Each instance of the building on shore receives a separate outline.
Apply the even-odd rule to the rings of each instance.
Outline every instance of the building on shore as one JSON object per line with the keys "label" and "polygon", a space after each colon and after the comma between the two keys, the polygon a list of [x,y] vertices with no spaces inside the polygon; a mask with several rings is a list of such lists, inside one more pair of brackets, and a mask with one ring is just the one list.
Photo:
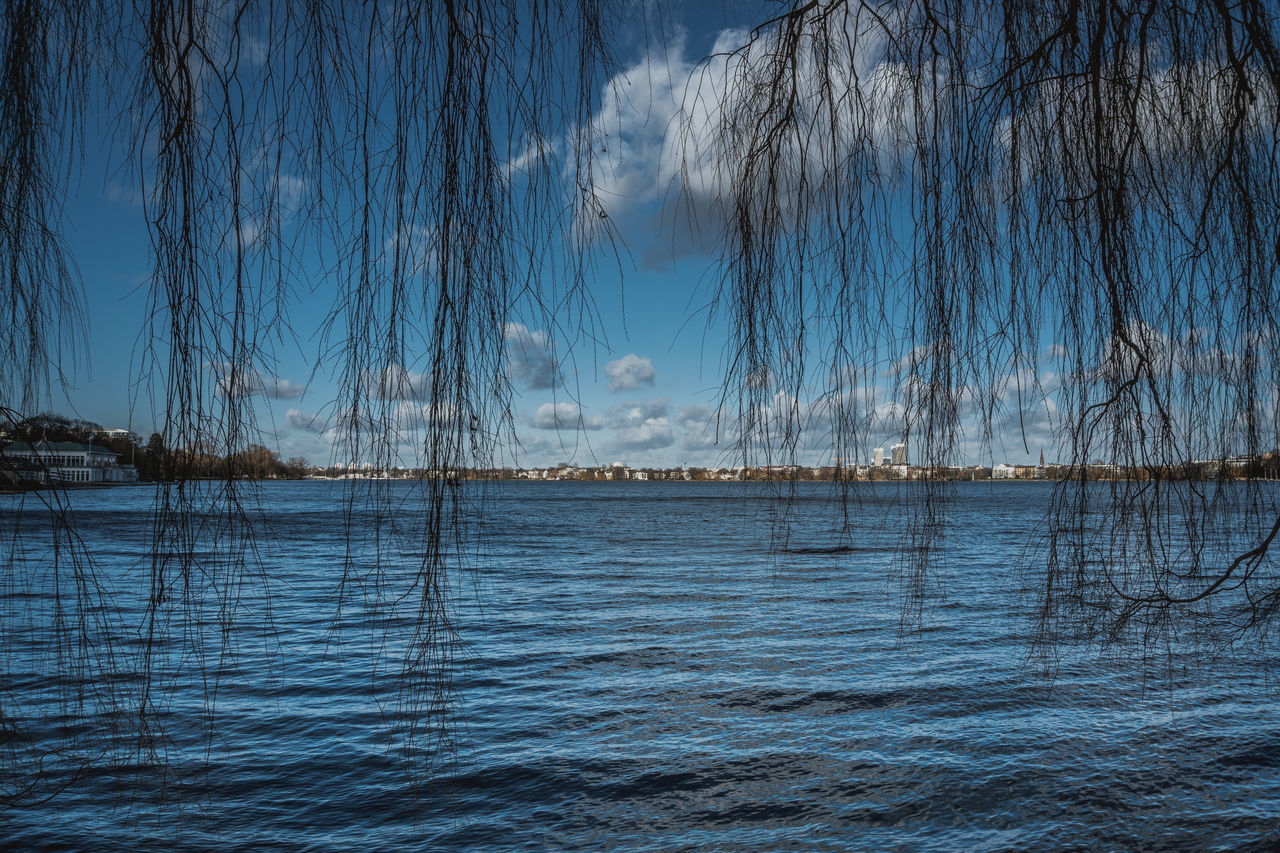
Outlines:
{"label": "building on shore", "polygon": [[25,479],[33,479],[42,484],[104,484],[137,482],[139,476],[133,465],[120,465],[118,454],[105,447],[77,442],[19,441],[5,446],[0,452],[4,463],[22,472]]}
{"label": "building on shore", "polygon": [[1043,466],[1019,465],[1013,465],[1006,463],[1000,463],[991,469],[991,479],[1007,479],[1022,480],[1045,479],[1047,469]]}

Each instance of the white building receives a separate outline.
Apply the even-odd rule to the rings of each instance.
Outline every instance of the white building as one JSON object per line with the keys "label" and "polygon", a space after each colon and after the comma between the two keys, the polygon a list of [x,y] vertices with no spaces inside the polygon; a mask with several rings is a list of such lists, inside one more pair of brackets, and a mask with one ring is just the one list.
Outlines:
{"label": "white building", "polygon": [[137,482],[138,477],[136,469],[131,465],[119,465],[117,454],[107,448],[78,442],[40,442],[15,442],[5,447],[3,453],[10,460],[29,463],[39,471],[41,480],[48,482],[92,484]]}
{"label": "white building", "polygon": [[873,455],[872,466],[877,467],[886,464],[886,459],[883,447],[878,447],[874,449]]}
{"label": "white building", "polygon": [[905,443],[897,443],[891,447],[891,455],[892,465],[907,465],[907,447]]}

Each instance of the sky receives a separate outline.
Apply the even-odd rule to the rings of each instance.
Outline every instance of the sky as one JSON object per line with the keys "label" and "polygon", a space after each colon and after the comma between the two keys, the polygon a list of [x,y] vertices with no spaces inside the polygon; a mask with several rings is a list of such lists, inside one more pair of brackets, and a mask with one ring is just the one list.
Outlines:
{"label": "sky", "polygon": [[[519,446],[504,449],[502,462],[529,467],[561,463],[667,467],[732,465],[739,463],[721,406],[723,365],[728,337],[723,316],[709,310],[719,279],[712,231],[672,225],[671,200],[679,169],[674,118],[683,100],[705,83],[695,62],[708,52],[736,47],[746,36],[718,11],[699,4],[674,4],[660,23],[668,35],[659,41],[623,40],[617,73],[597,86],[593,124],[602,141],[596,189],[623,243],[619,257],[602,252],[588,282],[601,327],[595,343],[569,338],[534,317],[509,317],[504,334],[505,365],[516,393],[514,419]],[[85,153],[66,205],[66,236],[83,282],[88,337],[63,365],[69,389],[49,400],[49,409],[147,435],[161,427],[151,401],[162,398],[153,379],[142,379],[149,342],[145,337],[152,258],[141,199],[127,161],[93,115],[86,130]],[[338,290],[322,270],[288,307],[295,334],[274,342],[274,363],[260,368],[253,387],[263,442],[286,457],[303,456],[320,465],[331,460],[336,389],[334,366],[323,359],[319,327]],[[1030,462],[1051,442],[1049,411],[1042,405],[1014,421],[1016,435],[998,434],[992,447],[971,435],[956,463]],[[820,429],[801,446],[800,462],[830,465],[832,451]],[[888,417],[872,431],[863,454],[903,439]],[[300,260],[321,270],[319,259],[309,256]]]}

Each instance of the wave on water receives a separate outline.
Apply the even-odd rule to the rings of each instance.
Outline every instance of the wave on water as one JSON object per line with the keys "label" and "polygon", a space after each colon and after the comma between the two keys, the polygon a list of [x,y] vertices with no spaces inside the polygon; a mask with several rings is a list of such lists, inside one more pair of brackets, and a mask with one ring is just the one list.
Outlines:
{"label": "wave on water", "polygon": [[[262,551],[267,587],[245,587],[236,605],[253,616],[227,638],[228,659],[207,662],[219,678],[212,702],[197,661],[175,652],[164,660],[167,754],[178,777],[197,767],[206,775],[189,797],[160,774],[134,789],[139,768],[93,765],[96,728],[76,723],[73,708],[52,708],[34,643],[45,599],[19,587],[0,591],[29,618],[0,653],[15,680],[0,686],[0,723],[66,728],[89,765],[49,799],[0,812],[0,845],[16,849],[596,850],[1246,848],[1280,842],[1279,704],[1263,661],[1242,654],[1221,661],[1177,695],[1143,688],[1139,671],[1099,657],[1072,659],[1048,684],[1028,674],[1027,621],[1014,567],[1040,519],[1046,492],[1036,486],[991,494],[975,489],[955,511],[959,537],[939,541],[954,581],[923,632],[904,640],[891,582],[903,521],[888,500],[842,539],[816,483],[788,511],[786,537],[773,528],[773,498],[732,487],[651,484],[648,490],[578,482],[543,491],[493,489],[484,558],[457,588],[451,616],[458,638],[432,717],[415,720],[394,694],[411,620],[350,604],[336,624],[332,609],[346,557],[333,543],[345,520],[338,487],[324,482],[264,485],[261,502],[278,541]],[[120,622],[136,617],[145,535],[124,536],[148,510],[145,489],[111,496],[79,492],[69,499],[88,508],[81,531],[118,603]],[[413,723],[429,728],[447,752],[423,787],[408,784],[429,757],[403,749],[393,733]],[[777,541],[787,555],[858,559],[794,561],[823,571],[776,572]],[[0,748],[31,749],[20,743],[0,727]],[[350,564],[384,568],[368,554],[354,553]]]}

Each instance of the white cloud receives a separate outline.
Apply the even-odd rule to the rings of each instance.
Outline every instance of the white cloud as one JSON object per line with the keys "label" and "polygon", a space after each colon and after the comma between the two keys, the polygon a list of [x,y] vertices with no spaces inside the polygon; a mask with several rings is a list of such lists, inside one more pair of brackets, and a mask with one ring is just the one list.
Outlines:
{"label": "white cloud", "polygon": [[383,248],[388,263],[398,265],[400,272],[414,275],[421,274],[434,269],[435,254],[439,240],[437,231],[421,226],[406,224],[401,225],[398,231],[384,241]]}
{"label": "white cloud", "polygon": [[681,449],[694,452],[705,451],[712,451],[718,449],[728,449],[728,443],[719,441],[712,432],[689,432],[682,437],[679,443]]}
{"label": "white cloud", "polygon": [[725,430],[718,426],[713,420],[703,419],[685,419],[682,415],[689,408],[707,408],[699,406],[683,407],[677,419],[684,428],[679,444],[681,448],[687,451],[705,451],[717,449],[727,449],[732,442]]}
{"label": "white cloud", "polygon": [[650,450],[671,446],[676,442],[675,434],[668,416],[669,402],[665,398],[652,401],[629,403],[613,407],[608,412],[607,422],[614,432],[614,448],[628,450]]}
{"label": "white cloud", "polygon": [[292,213],[298,211],[306,202],[309,192],[308,182],[304,178],[286,173],[280,172],[273,175],[273,181],[276,191],[276,200],[286,213]]}
{"label": "white cloud", "polygon": [[678,410],[676,420],[682,427],[702,427],[714,422],[717,410],[709,406],[701,404],[691,404],[682,407]]}
{"label": "white cloud", "polygon": [[529,175],[546,159],[553,157],[558,153],[555,144],[542,135],[534,135],[526,141],[525,149],[506,165],[505,172],[509,177],[517,173]]}
{"label": "white cloud", "polygon": [[605,421],[597,416],[585,416],[578,405],[570,402],[552,403],[548,402],[541,405],[535,412],[531,420],[532,425],[537,429],[552,430],[596,430],[605,427]]}
{"label": "white cloud", "polygon": [[300,411],[291,411],[286,415],[287,423],[300,429],[313,431],[332,442],[337,451],[337,458],[368,461],[369,457],[390,453],[398,464],[420,462],[424,439],[429,431],[448,434],[470,426],[476,429],[477,419],[450,401],[423,403],[410,400],[398,400],[379,405],[339,408],[323,425],[317,417],[308,422],[308,415]]}
{"label": "white cloud", "polygon": [[643,386],[654,386],[656,373],[649,357],[640,357],[634,354],[628,354],[621,358],[608,363],[602,368],[609,381],[609,390],[614,393],[636,390]]}
{"label": "white cloud", "polygon": [[[906,29],[920,23],[910,5],[887,3],[831,5],[821,14],[806,15],[799,29],[723,30],[704,61],[692,61],[681,38],[669,41],[662,52],[652,51],[608,81],[588,129],[594,155],[589,185],[578,205],[579,226],[590,239],[602,223],[635,216],[635,209],[656,203],[666,207],[665,222],[682,224],[671,236],[676,244],[696,241],[699,222],[713,240],[721,236],[717,225],[737,200],[750,202],[755,194],[773,193],[784,216],[797,214],[814,189],[850,179],[850,170],[865,169],[867,177],[892,178],[910,170],[918,142],[927,142],[936,120],[937,91],[953,84],[947,65],[913,67],[892,58],[891,44]],[[1238,81],[1215,61],[1169,63],[1161,57],[1131,52],[1108,70],[1124,86],[1144,75],[1132,108],[1148,164],[1189,160],[1216,162],[1233,128]],[[1036,102],[1043,126],[1074,128],[1085,105],[1083,88],[1057,78],[1044,82]],[[1279,95],[1263,70],[1251,62],[1243,68],[1255,99],[1244,107],[1242,119],[1249,134],[1265,143]],[[1018,150],[1024,168],[1039,160],[1059,169],[1063,154],[1024,141]],[[1116,121],[1110,130],[1121,139],[1136,128]],[[787,97],[779,98],[775,77],[781,73],[788,83]],[[1009,136],[1005,132],[1005,150],[992,152],[994,159],[1009,159]],[[760,164],[754,172],[744,172],[744,163]],[[795,41],[784,50],[778,42],[783,38]]]}
{"label": "white cloud", "polygon": [[544,390],[554,387],[559,379],[558,366],[551,343],[546,333],[540,330],[532,330],[523,324],[509,321],[504,328],[504,348],[508,373],[512,382],[529,390]]}
{"label": "white cloud", "polygon": [[393,364],[379,371],[367,370],[361,375],[365,392],[377,399],[386,400],[424,400],[430,396],[430,378],[427,374],[414,372],[399,364]]}
{"label": "white cloud", "polygon": [[592,145],[590,183],[579,196],[576,218],[583,239],[598,238],[604,225],[635,218],[639,210],[656,203],[664,208],[663,222],[675,227],[670,236],[676,249],[717,249],[718,223],[739,196],[772,188],[784,207],[806,187],[821,186],[856,158],[875,171],[894,168],[919,122],[928,120],[928,85],[886,56],[891,33],[901,16],[881,7],[873,13],[809,15],[801,33],[796,66],[787,70],[797,89],[789,100],[788,124],[769,139],[771,164],[744,185],[741,166],[761,143],[762,119],[777,119],[778,105],[762,103],[760,92],[774,92],[778,31],[722,30],[705,61],[692,62],[682,39],[675,39],[608,81],[588,130]]}
{"label": "white cloud", "polygon": [[285,419],[288,426],[292,429],[318,435],[324,433],[327,428],[326,420],[318,415],[310,414],[298,409],[291,408],[286,413]]}
{"label": "white cloud", "polygon": [[278,378],[272,378],[264,388],[265,395],[274,399],[290,400],[300,398],[304,390],[304,386],[290,381]]}
{"label": "white cloud", "polygon": [[417,403],[409,401],[401,401],[393,414],[393,421],[399,429],[412,431],[423,428],[430,424],[454,425],[459,417],[459,408],[452,401],[441,401],[433,403]]}
{"label": "white cloud", "polygon": [[208,365],[215,375],[216,388],[224,395],[241,397],[259,395],[272,399],[289,400],[300,398],[304,390],[304,386],[287,380],[265,374],[253,367],[237,367],[228,362],[219,362]]}
{"label": "white cloud", "polygon": [[748,371],[745,377],[745,383],[747,388],[753,390],[765,390],[771,387],[775,384],[775,377],[772,371],[767,367],[760,367]]}
{"label": "white cloud", "polygon": [[648,450],[668,447],[675,443],[674,433],[669,423],[662,421],[652,421],[619,429],[615,432],[615,447],[633,450]]}
{"label": "white cloud", "polygon": [[240,224],[238,233],[240,246],[243,251],[247,252],[257,247],[266,234],[266,224],[262,220],[252,217],[246,217]]}

